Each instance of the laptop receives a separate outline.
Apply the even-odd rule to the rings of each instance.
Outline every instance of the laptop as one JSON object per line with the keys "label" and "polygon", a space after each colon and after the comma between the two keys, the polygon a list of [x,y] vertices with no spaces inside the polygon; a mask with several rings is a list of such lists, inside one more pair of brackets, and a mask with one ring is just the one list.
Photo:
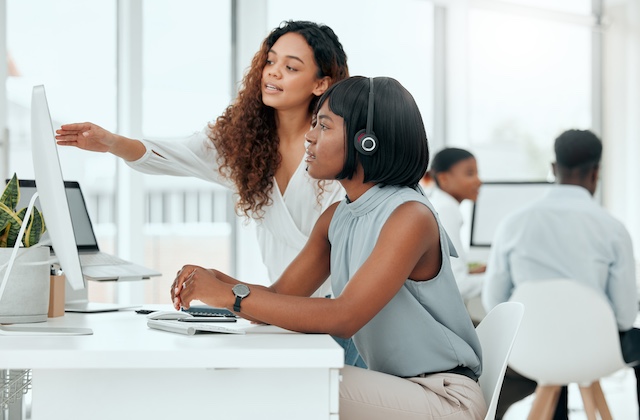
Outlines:
{"label": "laptop", "polygon": [[[87,280],[102,281],[124,281],[148,279],[157,276],[161,276],[160,272],[148,268],[120,258],[116,256],[100,251],[86,205],[82,191],[78,182],[74,181],[64,181],[65,190],[68,200],[72,224],[83,275]],[[34,180],[20,180],[19,184],[21,193],[18,208],[26,207],[30,199],[36,191],[36,184]],[[40,207],[37,199],[35,207]],[[43,240],[47,240],[46,231]]]}

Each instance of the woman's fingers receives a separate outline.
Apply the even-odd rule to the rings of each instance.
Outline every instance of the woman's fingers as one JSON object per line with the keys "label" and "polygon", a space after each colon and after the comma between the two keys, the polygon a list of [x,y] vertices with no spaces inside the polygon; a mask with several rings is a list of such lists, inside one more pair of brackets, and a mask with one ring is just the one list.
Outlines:
{"label": "woman's fingers", "polygon": [[183,293],[185,286],[185,282],[192,277],[196,270],[196,267],[187,265],[182,268],[177,274],[175,279],[172,285],[171,295],[174,306],[176,309],[180,309],[180,307],[184,307],[188,308],[188,302]]}

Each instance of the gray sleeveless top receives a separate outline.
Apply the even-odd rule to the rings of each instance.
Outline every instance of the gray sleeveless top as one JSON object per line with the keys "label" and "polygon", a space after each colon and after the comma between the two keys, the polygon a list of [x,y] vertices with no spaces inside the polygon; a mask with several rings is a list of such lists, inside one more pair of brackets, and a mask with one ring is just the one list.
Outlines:
{"label": "gray sleeveless top", "polygon": [[450,241],[428,199],[411,188],[390,186],[380,187],[376,185],[351,204],[345,200],[338,205],[329,227],[329,240],[331,244],[331,265],[332,287],[336,297],[340,294],[349,280],[369,256],[377,242],[381,229],[392,212],[403,203],[413,201],[421,202],[432,211],[438,221],[442,257],[442,265],[436,277],[428,281],[417,282],[407,279],[403,286],[387,305],[372,319],[355,334],[353,338],[358,351],[370,369],[402,377],[411,377],[426,373],[444,372],[461,367],[469,368],[479,377],[481,373],[481,347],[474,328],[456,284],[450,265]]}

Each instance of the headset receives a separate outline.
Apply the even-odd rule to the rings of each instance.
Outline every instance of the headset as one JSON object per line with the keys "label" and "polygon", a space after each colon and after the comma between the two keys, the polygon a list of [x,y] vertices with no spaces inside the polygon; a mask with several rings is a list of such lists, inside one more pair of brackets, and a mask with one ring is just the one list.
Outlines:
{"label": "headset", "polygon": [[359,153],[368,156],[372,155],[378,150],[378,140],[372,130],[374,106],[374,82],[373,78],[370,78],[370,87],[368,105],[367,119],[366,128],[357,132],[354,139],[354,146]]}

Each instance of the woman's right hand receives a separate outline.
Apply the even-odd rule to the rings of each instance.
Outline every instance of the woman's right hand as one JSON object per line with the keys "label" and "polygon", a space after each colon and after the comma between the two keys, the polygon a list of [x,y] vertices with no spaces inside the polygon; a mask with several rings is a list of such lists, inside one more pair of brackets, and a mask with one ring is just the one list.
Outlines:
{"label": "woman's right hand", "polygon": [[100,152],[109,152],[111,148],[116,141],[118,136],[106,130],[99,126],[89,122],[79,123],[62,125],[60,129],[56,130],[56,140],[58,145],[65,146],[74,146],[86,150]]}
{"label": "woman's right hand", "polygon": [[83,123],[78,123],[62,125],[60,129],[56,130],[56,140],[58,145],[65,146],[74,146],[84,150],[100,152],[109,152],[127,161],[134,161],[142,157],[146,151],[146,148],[142,142],[112,133],[95,124],[88,122]]}

